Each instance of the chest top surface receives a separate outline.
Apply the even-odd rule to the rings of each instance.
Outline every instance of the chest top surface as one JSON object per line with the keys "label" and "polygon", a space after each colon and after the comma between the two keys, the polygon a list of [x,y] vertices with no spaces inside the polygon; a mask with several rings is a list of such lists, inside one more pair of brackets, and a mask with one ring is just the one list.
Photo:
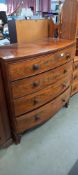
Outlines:
{"label": "chest top surface", "polygon": [[21,59],[22,57],[26,57],[24,58],[27,59],[34,56],[34,57],[38,55],[50,53],[55,53],[55,52],[65,48],[68,47],[75,45],[75,41],[71,40],[57,39],[48,38],[46,39],[40,40],[33,43],[27,44],[26,43],[20,44],[13,44],[6,46],[4,46],[0,47],[0,58],[6,61],[10,61],[15,60],[15,61]]}

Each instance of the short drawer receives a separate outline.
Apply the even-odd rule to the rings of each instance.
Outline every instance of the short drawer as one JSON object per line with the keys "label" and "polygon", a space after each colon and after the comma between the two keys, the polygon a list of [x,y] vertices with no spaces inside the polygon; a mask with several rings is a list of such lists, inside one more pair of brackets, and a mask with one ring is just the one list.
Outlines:
{"label": "short drawer", "polygon": [[26,95],[31,94],[40,90],[46,87],[47,86],[52,84],[56,82],[62,78],[65,77],[72,75],[72,60],[71,62],[64,64],[64,65],[49,71],[35,76],[28,78],[27,78],[20,80],[15,81],[11,83],[11,87],[13,96],[14,99],[25,96]]}
{"label": "short drawer", "polygon": [[34,127],[44,122],[50,118],[53,117],[54,114],[63,106],[64,106],[69,99],[70,95],[70,92],[71,88],[68,88],[66,91],[54,100],[38,109],[31,112],[27,114],[23,115],[18,118],[16,118],[17,133],[21,133],[24,132],[24,131]]}
{"label": "short drawer", "polygon": [[9,80],[12,81],[19,79],[20,79],[41,73],[54,68],[59,66],[71,60],[71,58],[72,60],[74,56],[73,56],[75,53],[75,48],[73,47],[69,49],[64,49],[55,53],[56,54],[51,53],[53,54],[48,54],[40,56],[27,60],[24,58],[21,59],[23,60],[13,63],[10,64],[10,62],[8,66],[9,72],[8,72],[9,74]]}
{"label": "short drawer", "polygon": [[14,101],[15,116],[19,116],[18,117],[23,114],[33,110],[43,105],[57,97],[57,96],[66,90],[70,85],[71,79],[71,75],[70,75],[67,77],[63,78],[56,83],[42,90],[31,95],[25,96],[21,98],[19,98],[15,100]]}

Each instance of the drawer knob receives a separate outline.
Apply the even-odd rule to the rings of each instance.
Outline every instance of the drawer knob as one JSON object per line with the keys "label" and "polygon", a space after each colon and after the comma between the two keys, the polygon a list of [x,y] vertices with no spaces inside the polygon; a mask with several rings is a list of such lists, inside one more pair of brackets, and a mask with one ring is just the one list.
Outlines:
{"label": "drawer knob", "polygon": [[33,103],[34,101],[34,105],[38,104],[39,100],[38,102],[38,99],[34,99]]}
{"label": "drawer knob", "polygon": [[66,100],[64,99],[62,99],[62,102],[66,102]]}
{"label": "drawer knob", "polygon": [[39,82],[33,82],[33,87],[38,87],[39,86]]}
{"label": "drawer knob", "polygon": [[70,59],[71,57],[70,53],[69,55],[68,53],[66,56],[66,59]]}
{"label": "drawer knob", "polygon": [[67,87],[65,82],[63,85],[62,83],[63,88],[66,88]]}
{"label": "drawer knob", "polygon": [[39,70],[40,66],[38,64],[34,64],[33,66],[33,70]]}
{"label": "drawer knob", "polygon": [[68,70],[64,69],[64,74],[68,72],[66,71]]}
{"label": "drawer knob", "polygon": [[41,115],[37,114],[34,116],[35,120],[36,121],[40,120],[40,116]]}

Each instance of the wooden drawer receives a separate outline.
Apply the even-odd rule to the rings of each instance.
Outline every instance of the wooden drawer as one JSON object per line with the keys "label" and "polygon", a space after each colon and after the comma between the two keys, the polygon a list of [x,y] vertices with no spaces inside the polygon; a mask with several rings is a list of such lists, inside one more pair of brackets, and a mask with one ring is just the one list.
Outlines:
{"label": "wooden drawer", "polygon": [[56,54],[51,53],[53,54],[48,54],[36,57],[32,59],[24,60],[23,59],[25,58],[22,58],[22,60],[11,64],[9,64],[9,80],[12,81],[19,79],[20,79],[41,73],[54,68],[59,66],[71,60],[72,58],[75,54],[75,52],[74,54],[75,50],[73,46],[72,48],[68,49],[64,49],[55,53]]}
{"label": "wooden drawer", "polygon": [[56,82],[62,78],[63,77],[67,77],[68,75],[72,75],[72,60],[71,62],[64,64],[64,65],[57,68],[41,74],[28,78],[21,80],[16,81],[11,83],[11,87],[13,96],[14,99],[20,97],[22,97],[26,95],[31,94],[40,90],[51,84]]}
{"label": "wooden drawer", "polygon": [[33,110],[43,105],[57,97],[57,96],[66,90],[70,85],[71,80],[71,76],[69,73],[68,77],[65,77],[58,81],[57,83],[47,87],[47,88],[44,89],[31,95],[25,96],[21,98],[19,98],[15,100],[14,101],[15,115],[18,116],[22,115],[23,114]]}
{"label": "wooden drawer", "polygon": [[71,88],[68,88],[66,91],[54,100],[40,108],[36,110],[34,110],[34,111],[27,114],[23,115],[18,118],[16,118],[17,129],[17,133],[24,132],[26,130],[36,126],[44,122],[54,115],[62,106],[64,106],[69,99],[70,95],[70,92]]}

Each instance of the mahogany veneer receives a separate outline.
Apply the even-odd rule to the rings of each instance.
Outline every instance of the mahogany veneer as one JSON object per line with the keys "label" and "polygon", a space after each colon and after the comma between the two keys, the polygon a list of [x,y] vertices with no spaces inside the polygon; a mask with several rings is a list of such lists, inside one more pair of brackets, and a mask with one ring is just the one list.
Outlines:
{"label": "mahogany veneer", "polygon": [[10,128],[8,114],[6,103],[5,99],[5,95],[4,91],[2,78],[1,71],[0,72],[0,148],[6,147],[10,145],[12,142]]}
{"label": "mahogany veneer", "polygon": [[10,46],[7,46],[0,48],[0,52],[1,58],[0,60],[3,77],[5,88],[6,93],[6,97],[8,105],[9,114],[13,136],[16,142],[20,141],[19,136],[21,133],[31,128],[43,123],[50,118],[63,106],[68,103],[70,97],[71,91],[71,83],[73,71],[73,61],[75,54],[75,43],[74,41],[62,40],[54,40],[50,38],[29,44],[15,44]]}

